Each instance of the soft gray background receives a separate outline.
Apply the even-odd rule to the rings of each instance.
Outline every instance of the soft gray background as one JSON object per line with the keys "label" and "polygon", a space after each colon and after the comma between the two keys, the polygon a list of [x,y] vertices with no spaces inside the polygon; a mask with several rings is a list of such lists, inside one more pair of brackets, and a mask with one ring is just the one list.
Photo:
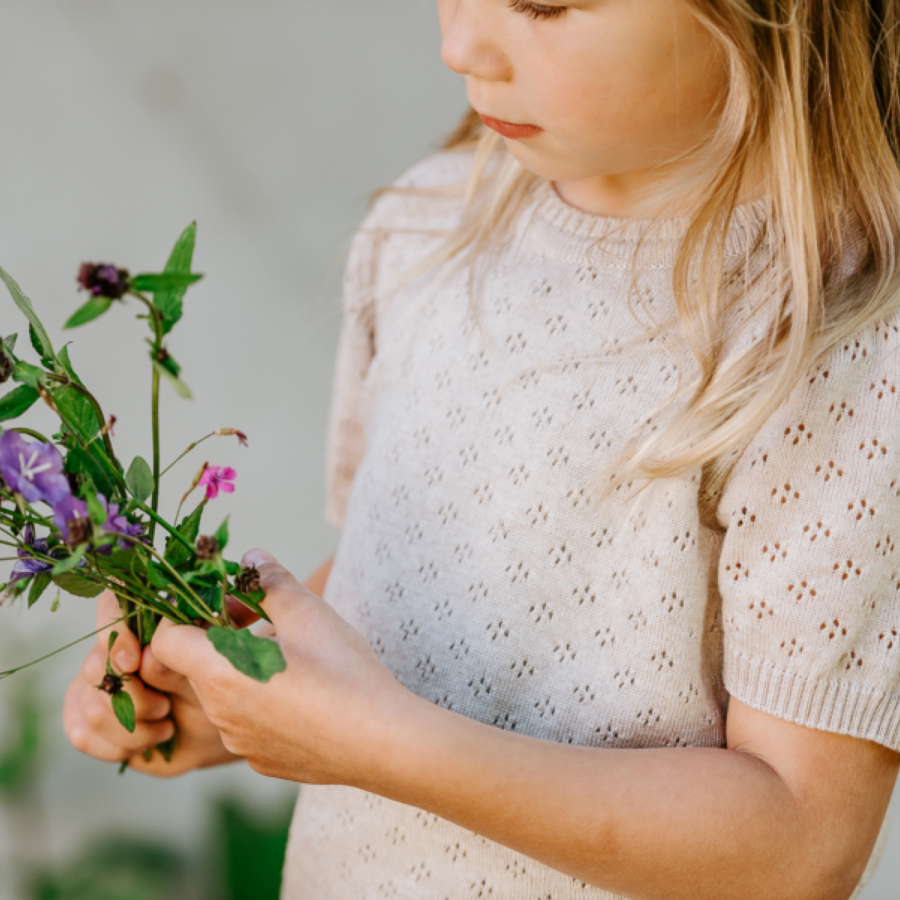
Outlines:
{"label": "soft gray background", "polygon": [[[302,575],[333,551],[337,535],[322,522],[324,437],[339,314],[339,279],[351,231],[363,214],[368,193],[391,181],[453,126],[466,104],[460,83],[442,66],[434,0],[256,0],[252,3],[233,0],[3,0],[0,21],[0,260],[35,301],[54,337],[78,301],[73,280],[80,260],[113,261],[134,271],[159,269],[179,231],[194,218],[200,223],[195,268],[208,276],[189,296],[186,316],[170,345],[197,399],[190,404],[164,391],[164,459],[170,459],[193,438],[221,426],[240,426],[252,439],[248,450],[225,438],[175,470],[167,501],[172,502],[204,458],[238,468],[237,495],[217,502],[222,515],[233,511],[233,549],[264,545]],[[42,679],[53,741],[42,797],[47,813],[46,837],[0,831],[0,900],[13,900],[2,876],[9,852],[62,857],[92,833],[137,827],[191,844],[202,840],[202,799],[229,785],[263,805],[293,792],[238,766],[163,783],[115,772],[69,749],[58,723],[62,694],[84,651],[76,648],[44,666]],[[74,336],[73,360],[119,420],[116,439],[123,458],[148,450],[148,379],[136,310],[123,308]],[[67,599],[58,613],[0,609],[0,669],[91,629],[92,602]],[[877,879],[864,894],[866,900],[900,898],[900,826],[896,827]],[[22,326],[11,303],[0,298],[0,334]],[[0,683],[0,711],[10,684]]]}

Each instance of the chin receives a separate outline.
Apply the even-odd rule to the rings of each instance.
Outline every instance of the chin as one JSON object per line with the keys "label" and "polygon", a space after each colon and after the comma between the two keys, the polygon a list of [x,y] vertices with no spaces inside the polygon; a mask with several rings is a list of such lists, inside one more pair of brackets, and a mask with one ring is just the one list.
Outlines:
{"label": "chin", "polygon": [[582,181],[598,175],[597,171],[592,169],[588,171],[584,167],[546,151],[542,151],[536,146],[521,141],[507,140],[506,145],[512,156],[526,169],[541,178],[554,182]]}

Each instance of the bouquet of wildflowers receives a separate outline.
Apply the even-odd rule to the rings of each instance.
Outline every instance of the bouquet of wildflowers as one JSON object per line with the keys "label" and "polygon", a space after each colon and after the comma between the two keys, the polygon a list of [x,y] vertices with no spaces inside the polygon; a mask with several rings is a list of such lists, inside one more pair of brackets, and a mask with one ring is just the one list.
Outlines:
{"label": "bouquet of wildflowers", "polygon": [[[83,264],[77,279],[89,298],[67,321],[66,329],[85,325],[131,297],[148,324],[153,448],[150,462],[139,455],[125,467],[114,451],[112,418],[106,418],[99,400],[73,369],[67,346],[57,351],[28,298],[2,268],[0,276],[26,320],[36,362],[27,361],[15,334],[0,339],[0,384],[16,385],[0,396],[0,543],[11,550],[4,558],[14,563],[8,583],[0,586],[4,598],[26,598],[29,609],[50,590],[61,591],[86,599],[113,590],[121,606],[123,620],[146,646],[163,616],[177,623],[203,625],[213,645],[240,671],[263,683],[286,666],[277,643],[232,626],[225,598],[232,597],[266,620],[257,570],[225,559],[229,520],[222,521],[213,533],[203,533],[203,517],[210,500],[234,490],[235,470],[204,463],[189,486],[173,519],[166,520],[158,511],[161,480],[177,461],[213,436],[233,436],[246,446],[246,437],[237,429],[223,428],[192,443],[169,467],[161,470],[159,409],[161,381],[170,383],[181,396],[191,397],[166,346],[168,336],[181,317],[186,290],[203,276],[191,272],[196,229],[192,223],[179,238],[162,273],[132,275],[112,265]],[[135,730],[134,708],[123,688],[124,678],[107,663],[107,675],[100,687],[112,696],[114,709],[124,727]],[[59,419],[59,431],[47,437],[21,423],[31,408],[42,401]],[[202,499],[182,517],[182,511],[193,493],[202,489]],[[167,756],[172,746],[159,748]]]}

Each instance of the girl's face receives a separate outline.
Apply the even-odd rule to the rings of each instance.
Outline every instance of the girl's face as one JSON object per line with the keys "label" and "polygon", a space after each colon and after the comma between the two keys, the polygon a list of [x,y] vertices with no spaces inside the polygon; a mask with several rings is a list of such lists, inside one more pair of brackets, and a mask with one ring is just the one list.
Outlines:
{"label": "girl's face", "polygon": [[[554,182],[563,198],[586,211],[604,215],[626,215],[637,192],[660,178],[649,170],[698,144],[715,129],[717,108],[727,85],[727,66],[710,33],[698,23],[683,0],[546,0],[540,4],[519,0],[438,0],[445,64],[464,77],[471,104],[489,126],[503,133],[511,153],[529,170]],[[532,128],[510,128],[509,123]]]}

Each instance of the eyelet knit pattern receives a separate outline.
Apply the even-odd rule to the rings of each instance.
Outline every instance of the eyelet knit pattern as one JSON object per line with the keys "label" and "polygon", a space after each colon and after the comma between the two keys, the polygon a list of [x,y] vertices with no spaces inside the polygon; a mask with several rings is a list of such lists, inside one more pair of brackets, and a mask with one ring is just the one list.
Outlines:
{"label": "eyelet knit pattern", "polygon": [[[423,698],[495,727],[593,748],[723,747],[728,696],[801,725],[867,738],[900,749],[900,317],[885,320],[823,357],[737,458],[657,485],[650,502],[622,534],[626,491],[600,504],[584,483],[614,457],[631,426],[670,393],[690,362],[672,333],[623,346],[645,330],[628,308],[630,257],[647,223],[585,214],[570,207],[546,183],[537,189],[479,289],[475,317],[466,273],[418,280],[392,293],[396,279],[430,253],[459,215],[458,194],[387,194],[378,201],[353,243],[345,283],[345,318],[337,361],[329,442],[329,520],[343,529],[325,599],[365,636],[397,679]],[[349,787],[305,786],[295,816],[285,874],[285,900],[464,900],[563,900],[614,897],[432,815]],[[641,300],[657,322],[676,315],[670,280],[683,220],[673,219],[641,246]],[[463,182],[472,164],[470,154],[432,156],[401,178],[402,187],[432,187]],[[726,255],[744,253],[766,220],[762,200],[740,205],[727,233]]]}

